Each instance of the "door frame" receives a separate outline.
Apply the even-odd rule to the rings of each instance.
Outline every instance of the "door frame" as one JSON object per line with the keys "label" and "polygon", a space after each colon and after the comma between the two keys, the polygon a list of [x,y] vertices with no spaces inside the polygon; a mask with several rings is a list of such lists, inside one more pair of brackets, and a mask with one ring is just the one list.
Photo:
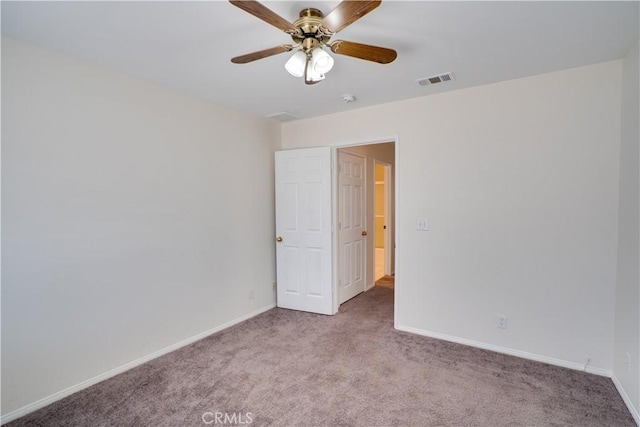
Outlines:
{"label": "door frame", "polygon": [[348,142],[335,142],[331,144],[332,205],[332,262],[335,267],[332,272],[333,276],[333,314],[337,313],[339,309],[338,296],[338,286],[339,272],[337,267],[338,259],[338,255],[337,251],[338,243],[337,223],[338,217],[338,201],[339,199],[337,177],[338,172],[337,159],[337,150],[345,148],[386,143],[394,143],[394,176],[393,183],[394,207],[393,224],[394,235],[393,250],[395,262],[394,267],[394,328],[399,324],[399,300],[401,292],[401,288],[399,278],[401,281],[401,268],[399,268],[399,231],[398,226],[399,210],[399,155],[400,143],[398,135],[383,138]]}
{"label": "door frame", "polygon": [[[391,260],[392,260],[391,254],[392,248],[392,229],[395,225],[391,223],[391,193],[390,188],[392,164],[378,159],[373,159],[374,170],[376,165],[380,165],[384,167],[384,213],[385,221],[389,224],[384,231],[384,275],[390,275],[393,273]],[[374,227],[373,236],[374,242],[376,237]],[[374,191],[374,207],[375,205],[375,193]]]}

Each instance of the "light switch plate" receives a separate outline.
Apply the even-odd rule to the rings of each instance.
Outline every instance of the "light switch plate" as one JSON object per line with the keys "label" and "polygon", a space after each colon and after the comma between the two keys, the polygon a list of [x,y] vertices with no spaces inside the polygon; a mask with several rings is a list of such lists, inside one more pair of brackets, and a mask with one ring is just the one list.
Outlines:
{"label": "light switch plate", "polygon": [[428,224],[428,220],[425,218],[419,218],[417,224],[417,230],[422,231],[428,231],[429,228]]}

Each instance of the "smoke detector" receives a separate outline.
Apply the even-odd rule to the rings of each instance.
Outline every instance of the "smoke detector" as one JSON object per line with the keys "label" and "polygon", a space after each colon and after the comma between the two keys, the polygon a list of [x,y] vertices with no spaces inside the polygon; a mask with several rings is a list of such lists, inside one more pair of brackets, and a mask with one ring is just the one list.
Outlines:
{"label": "smoke detector", "polygon": [[420,86],[425,86],[453,81],[456,80],[452,72],[448,72],[428,77],[418,79],[417,82]]}
{"label": "smoke detector", "polygon": [[342,100],[346,103],[350,103],[355,101],[356,99],[354,95],[350,94],[345,94],[343,95],[342,96]]}

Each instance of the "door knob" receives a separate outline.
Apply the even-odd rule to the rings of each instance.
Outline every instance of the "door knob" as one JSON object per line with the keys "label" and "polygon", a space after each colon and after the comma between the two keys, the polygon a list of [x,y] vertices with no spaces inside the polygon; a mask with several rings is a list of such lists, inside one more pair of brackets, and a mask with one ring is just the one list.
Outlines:
{"label": "door knob", "polygon": [[367,231],[362,231],[362,236],[367,236],[368,232],[367,234]]}
{"label": "door knob", "polygon": [[278,236],[277,238],[276,236],[276,241],[278,242],[282,242],[283,240],[284,239],[280,236]]}

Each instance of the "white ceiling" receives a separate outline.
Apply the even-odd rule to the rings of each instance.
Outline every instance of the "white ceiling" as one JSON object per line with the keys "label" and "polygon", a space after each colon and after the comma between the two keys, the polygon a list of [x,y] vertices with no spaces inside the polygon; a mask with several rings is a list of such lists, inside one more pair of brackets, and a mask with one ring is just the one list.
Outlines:
{"label": "white ceiling", "polygon": [[[177,88],[220,104],[260,116],[286,111],[305,118],[382,103],[600,62],[623,57],[639,36],[639,2],[445,2],[384,0],[381,6],[335,36],[332,40],[342,39],[393,48],[399,53],[395,62],[386,65],[335,55],[335,65],[324,81],[309,87],[283,70],[290,52],[243,65],[231,64],[230,57],[292,42],[289,37],[275,28],[224,1],[192,2],[1,2],[2,34],[128,74]],[[303,7],[317,7],[327,14],[339,1],[297,1],[264,1],[265,5],[292,22]],[[457,80],[437,86],[418,86],[416,79],[450,71],[454,73]],[[358,101],[346,105],[340,97],[346,93],[354,94]]]}

